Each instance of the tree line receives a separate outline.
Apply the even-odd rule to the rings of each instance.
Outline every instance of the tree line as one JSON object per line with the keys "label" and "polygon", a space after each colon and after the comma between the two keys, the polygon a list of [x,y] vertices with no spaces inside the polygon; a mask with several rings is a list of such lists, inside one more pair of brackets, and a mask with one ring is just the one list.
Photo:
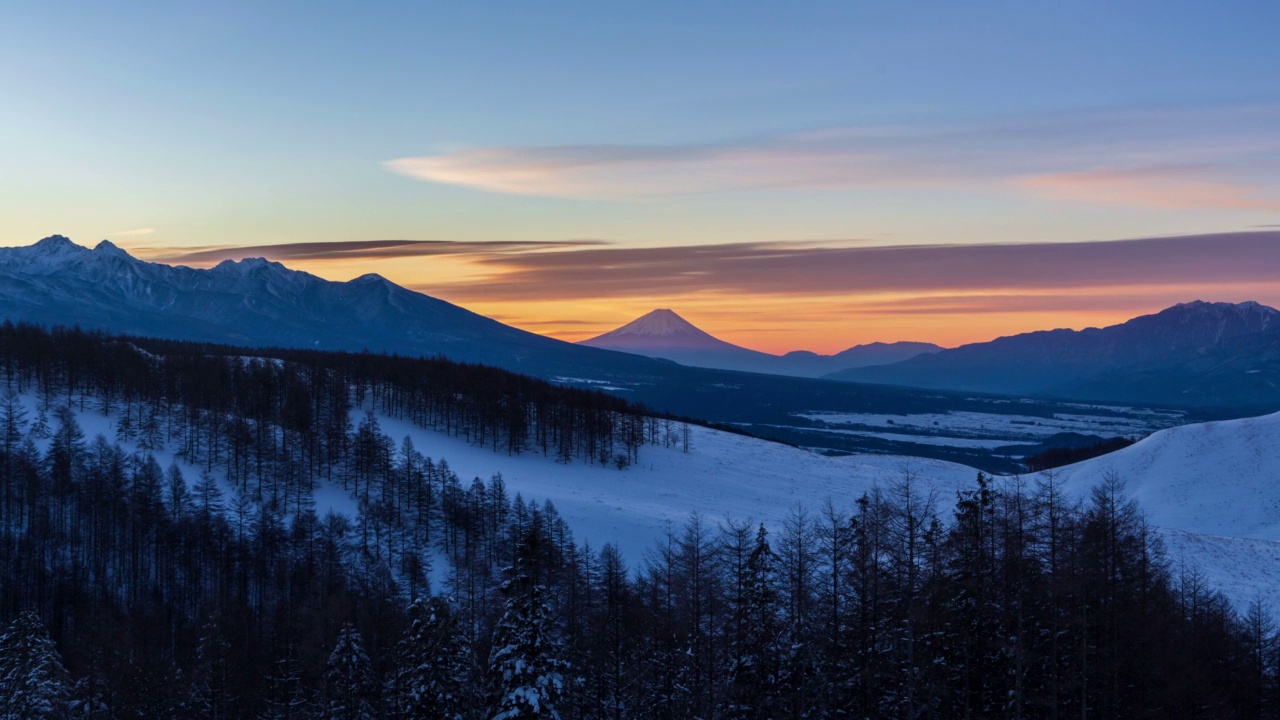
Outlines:
{"label": "tree line", "polygon": [[[407,437],[397,443],[381,428],[378,417],[396,414],[466,437],[502,452],[557,452],[540,448],[536,427],[513,449],[464,413],[440,418],[410,372],[402,383],[380,383],[347,365],[393,369],[412,360],[304,353],[266,361],[184,345],[141,345],[98,336],[4,327],[0,347],[7,392],[0,410],[0,717],[359,718],[994,718],[1277,717],[1277,634],[1261,601],[1240,614],[1194,570],[1172,564],[1118,478],[1109,478],[1084,499],[1066,497],[1050,475],[1034,484],[978,474],[973,487],[946,498],[904,469],[848,506],[794,507],[778,528],[694,515],[629,564],[614,545],[580,545],[554,507],[510,493],[501,475],[463,482],[442,458],[426,458]],[[312,495],[317,482],[344,486],[355,512],[318,516]],[[110,414],[116,436],[87,438],[77,418]],[[640,419],[643,436],[680,445],[680,432]],[[341,422],[355,408],[377,406],[379,413]],[[15,348],[15,336],[43,341]]]}

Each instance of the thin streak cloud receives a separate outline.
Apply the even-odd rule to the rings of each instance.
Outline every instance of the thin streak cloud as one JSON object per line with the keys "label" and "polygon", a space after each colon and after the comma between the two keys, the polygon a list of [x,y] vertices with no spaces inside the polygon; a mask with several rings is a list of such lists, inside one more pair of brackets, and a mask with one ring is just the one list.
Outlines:
{"label": "thin streak cloud", "polygon": [[1241,183],[1221,177],[1210,169],[1181,166],[1157,166],[1151,167],[1117,168],[1036,176],[1020,179],[1023,186],[1050,197],[1106,204],[1133,205],[1172,209],[1195,207],[1265,211],[1280,211],[1280,188],[1267,188]]}
{"label": "thin streak cloud", "polygon": [[138,254],[150,260],[169,263],[208,264],[251,257],[262,257],[280,262],[302,260],[331,260],[338,261],[379,260],[453,255],[462,256],[491,256],[594,247],[608,244],[599,240],[535,241],[489,241],[479,242],[400,240],[372,240],[367,241],[310,242],[268,245],[226,246],[191,248],[138,248]]}
{"label": "thin streak cloud", "polygon": [[[901,186],[983,187],[1041,194],[1047,191],[1090,202],[1101,200],[1167,207],[1211,207],[1255,210],[1272,208],[1267,194],[1278,188],[1258,188],[1259,199],[1250,201],[1249,176],[1275,177],[1264,171],[1280,151],[1280,106],[1252,106],[1183,110],[1118,110],[984,120],[963,125],[895,125],[846,127],[738,141],[702,144],[657,146],[591,145],[535,147],[485,147],[457,152],[392,159],[383,164],[389,171],[418,180],[505,194],[612,200],[631,200],[760,188],[843,188]],[[1101,186],[1145,170],[1176,167],[1180,176],[1127,178],[1126,192],[1111,196]]]}
{"label": "thin streak cloud", "polygon": [[109,237],[126,237],[150,235],[155,233],[157,229],[150,227],[144,227],[135,229],[111,233]]}
{"label": "thin streak cloud", "polygon": [[1002,289],[1046,291],[1092,288],[1280,282],[1280,231],[1247,232],[1074,243],[937,246],[844,247],[807,243],[743,243],[646,248],[601,247],[549,253],[488,256],[476,261],[489,269],[490,283],[438,284],[420,289],[458,300],[491,301],[546,300],[703,295],[797,296],[980,292]]}

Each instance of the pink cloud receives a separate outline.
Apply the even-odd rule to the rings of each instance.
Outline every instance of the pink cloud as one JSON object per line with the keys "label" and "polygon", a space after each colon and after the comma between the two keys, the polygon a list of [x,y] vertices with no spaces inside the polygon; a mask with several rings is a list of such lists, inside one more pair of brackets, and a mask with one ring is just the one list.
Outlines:
{"label": "pink cloud", "polygon": [[598,247],[539,253],[493,255],[478,259],[479,265],[489,268],[494,282],[441,285],[420,288],[459,300],[536,300],[671,296],[685,294],[832,296],[883,293],[949,293],[1009,290],[1069,292],[1078,288],[1126,288],[1162,285],[1192,288],[1237,283],[1280,283],[1280,231],[1246,232],[1078,243],[863,247],[808,243],[748,243],[640,248]]}
{"label": "pink cloud", "polygon": [[1148,166],[1128,168],[1111,168],[1030,176],[1015,181],[1022,187],[1051,198],[1119,205],[1134,205],[1173,209],[1196,208],[1218,208],[1238,210],[1280,211],[1280,191],[1234,181],[1204,168],[1180,166]]}
{"label": "pink cloud", "polygon": [[[987,119],[959,125],[867,125],[698,144],[493,147],[399,158],[382,163],[387,170],[417,180],[507,194],[590,199],[629,200],[761,188],[849,188],[923,185],[998,191],[1011,187],[1037,195],[1162,207],[1219,207],[1247,210],[1273,210],[1280,186],[1275,180],[1274,161],[1280,150],[1280,107],[1258,106],[1180,110],[1125,110]],[[1270,185],[1250,186],[1249,178],[1268,178]]]}

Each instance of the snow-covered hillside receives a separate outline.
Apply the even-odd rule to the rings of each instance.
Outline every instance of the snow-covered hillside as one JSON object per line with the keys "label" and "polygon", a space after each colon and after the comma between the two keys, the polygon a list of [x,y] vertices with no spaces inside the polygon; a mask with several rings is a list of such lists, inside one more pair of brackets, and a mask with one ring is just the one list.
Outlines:
{"label": "snow-covered hillside", "polygon": [[[382,429],[394,437],[411,436],[419,449],[435,457],[444,457],[463,479],[501,471],[511,491],[530,498],[551,500],[583,541],[616,543],[630,560],[638,561],[670,522],[678,525],[696,511],[712,522],[726,519],[759,521],[776,529],[797,503],[815,514],[827,499],[844,508],[877,485],[884,487],[910,472],[924,492],[936,492],[939,513],[949,514],[958,490],[974,487],[977,471],[967,466],[930,459],[872,455],[830,457],[775,443],[703,428],[694,428],[691,449],[646,447],[640,464],[623,470],[578,464],[561,465],[539,455],[506,456],[401,421],[382,418]],[[1211,585],[1224,591],[1241,608],[1261,594],[1280,609],[1280,419],[1280,413],[1257,418],[1190,425],[1159,432],[1128,449],[1055,471],[1065,491],[1082,500],[1111,473],[1118,477],[1163,538],[1172,563],[1197,568]]]}
{"label": "snow-covered hillside", "polygon": [[[974,487],[977,471],[967,466],[930,459],[874,455],[831,457],[776,443],[700,427],[692,427],[690,448],[645,446],[639,462],[623,470],[578,462],[565,465],[535,452],[509,456],[389,416],[378,417],[383,432],[397,439],[409,436],[417,449],[437,461],[444,460],[464,482],[501,473],[511,494],[520,493],[526,500],[551,501],[573,529],[578,540],[598,547],[607,542],[618,546],[631,565],[638,564],[669,526],[678,527],[696,512],[711,524],[727,520],[760,522],[777,529],[797,505],[817,514],[827,500],[844,509],[877,486],[886,487],[909,475],[921,493],[935,493],[938,513],[949,515],[958,490]],[[1280,442],[1280,413],[1257,418],[1192,425],[1159,432],[1128,449],[1051,472],[1066,492],[1082,500],[1111,473],[1121,479],[1155,528],[1160,529],[1176,573],[1181,566],[1198,568],[1202,576],[1242,608],[1259,595],[1280,608]],[[323,484],[316,491],[317,511],[355,514],[355,503],[338,487]],[[114,420],[89,410],[76,414],[87,435],[114,436]],[[155,452],[162,466],[172,462],[173,454]],[[359,422],[365,411],[353,410],[353,422]],[[192,482],[200,475],[194,467],[187,475]],[[1033,483],[1044,475],[1024,478]]]}
{"label": "snow-covered hillside", "polygon": [[417,449],[435,458],[444,458],[461,478],[487,477],[500,470],[509,490],[537,500],[550,499],[573,528],[579,539],[598,547],[607,541],[616,544],[633,563],[662,535],[668,523],[678,526],[696,512],[713,523],[727,519],[762,522],[775,529],[797,504],[815,514],[827,498],[845,509],[878,484],[884,486],[908,473],[918,481],[922,492],[936,491],[944,508],[953,504],[956,490],[975,484],[976,469],[931,459],[867,455],[832,458],[774,442],[693,426],[689,453],[681,447],[644,447],[640,463],[624,470],[580,463],[564,465],[536,453],[509,457],[399,420],[380,418],[383,431],[394,437],[411,436]]}
{"label": "snow-covered hillside", "polygon": [[1125,482],[1127,492],[1137,500],[1153,524],[1182,531],[1280,542],[1280,413],[1260,417],[1187,425],[1160,431],[1124,450],[1053,471],[1066,488],[1083,497],[1106,473],[1113,473]]}
{"label": "snow-covered hillside", "polygon": [[1121,451],[1052,471],[1065,490],[1081,498],[1110,473],[1124,482],[1127,494],[1135,498],[1151,523],[1162,530],[1171,562],[1196,566],[1212,586],[1222,590],[1240,607],[1260,594],[1274,607],[1280,607],[1280,413],[1260,417],[1187,425],[1160,431]]}

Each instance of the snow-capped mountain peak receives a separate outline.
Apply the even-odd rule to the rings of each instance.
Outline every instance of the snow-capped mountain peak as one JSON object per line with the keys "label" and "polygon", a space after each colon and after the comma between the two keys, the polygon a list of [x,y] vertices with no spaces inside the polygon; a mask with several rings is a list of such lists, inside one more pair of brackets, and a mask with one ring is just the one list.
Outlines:
{"label": "snow-capped mountain peak", "polygon": [[87,252],[87,249],[74,243],[63,235],[53,235],[43,239],[28,247],[16,248],[9,252],[9,257],[16,266],[20,266],[29,272],[38,272],[62,266]]}
{"label": "snow-capped mountain peak", "polygon": [[120,248],[105,238],[93,248],[93,252],[101,254],[133,259],[128,252]]}
{"label": "snow-capped mountain peak", "polygon": [[69,250],[77,250],[84,249],[65,236],[56,234],[44,238],[33,244],[31,248],[35,253],[42,254],[52,254],[65,252]]}
{"label": "snow-capped mountain peak", "polygon": [[620,335],[625,334],[651,336],[691,335],[697,337],[711,337],[701,330],[670,309],[656,309],[612,332]]}
{"label": "snow-capped mountain peak", "polygon": [[830,357],[804,351],[796,351],[780,356],[749,349],[723,341],[703,331],[670,309],[660,307],[612,331],[580,342],[585,345],[660,358],[691,366],[806,377],[818,377],[836,370],[898,361],[918,354],[941,350],[938,346],[925,343],[874,343],[853,347]]}
{"label": "snow-capped mountain peak", "polygon": [[665,308],[654,310],[612,331],[582,342],[581,344],[602,348],[625,350],[642,348],[651,350],[656,348],[688,350],[703,350],[721,352],[753,352],[718,339],[695,326],[673,311]]}

